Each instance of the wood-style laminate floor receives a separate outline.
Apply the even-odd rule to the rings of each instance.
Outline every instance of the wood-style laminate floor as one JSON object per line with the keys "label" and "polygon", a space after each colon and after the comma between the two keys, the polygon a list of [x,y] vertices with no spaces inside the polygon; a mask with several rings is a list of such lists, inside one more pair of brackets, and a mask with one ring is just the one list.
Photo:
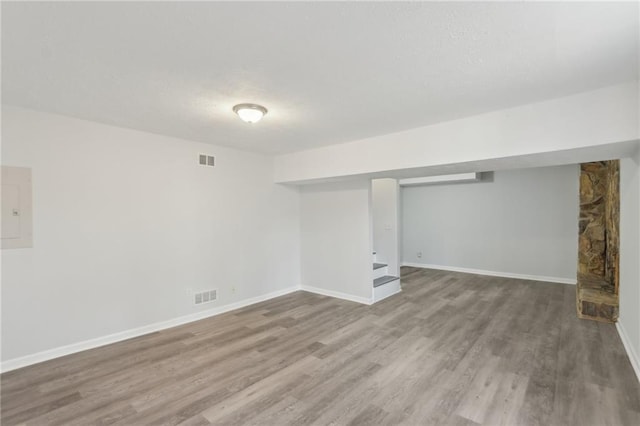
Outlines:
{"label": "wood-style laminate floor", "polygon": [[640,387],[613,325],[576,319],[574,286],[428,270],[403,268],[403,292],[370,307],[301,291],[223,315],[2,374],[2,425],[86,425],[95,424],[136,425],[152,424],[219,425],[393,424],[506,425],[640,425]]}

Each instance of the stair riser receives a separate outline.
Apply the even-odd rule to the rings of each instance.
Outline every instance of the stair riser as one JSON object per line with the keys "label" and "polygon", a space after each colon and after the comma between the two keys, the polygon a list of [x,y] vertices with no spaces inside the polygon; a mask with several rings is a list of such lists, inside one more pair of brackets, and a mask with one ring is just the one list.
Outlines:
{"label": "stair riser", "polygon": [[399,279],[374,288],[373,295],[373,304],[388,297],[395,295],[401,291],[400,281]]}
{"label": "stair riser", "polygon": [[373,278],[374,280],[383,276],[388,275],[388,267],[384,267],[376,269],[373,270]]}

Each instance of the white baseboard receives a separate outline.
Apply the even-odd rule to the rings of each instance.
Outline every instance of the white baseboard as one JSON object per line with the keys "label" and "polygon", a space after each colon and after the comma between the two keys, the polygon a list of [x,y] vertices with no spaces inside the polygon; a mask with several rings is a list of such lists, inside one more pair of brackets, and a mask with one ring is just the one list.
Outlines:
{"label": "white baseboard", "polygon": [[617,330],[632,366],[636,375],[636,377],[640,382],[640,358],[636,352],[630,341],[627,333],[623,325],[618,321],[616,325]]}
{"label": "white baseboard", "polygon": [[335,291],[323,289],[311,286],[301,285],[300,290],[318,294],[337,298],[350,301],[367,305],[373,304],[371,298],[366,298]]}
{"label": "white baseboard", "polygon": [[144,326],[64,346],[1,362],[0,371],[5,372],[86,350],[95,348],[150,333],[159,331],[176,326],[210,317],[241,308],[300,290],[300,286],[294,286],[252,298],[229,304],[217,307],[165,321],[159,322]]}
{"label": "white baseboard", "polygon": [[468,273],[482,275],[511,278],[559,283],[576,285],[576,279],[533,275],[522,274],[484,270],[468,268],[419,263],[403,262],[402,266],[407,266],[421,268],[443,270],[448,271]]}

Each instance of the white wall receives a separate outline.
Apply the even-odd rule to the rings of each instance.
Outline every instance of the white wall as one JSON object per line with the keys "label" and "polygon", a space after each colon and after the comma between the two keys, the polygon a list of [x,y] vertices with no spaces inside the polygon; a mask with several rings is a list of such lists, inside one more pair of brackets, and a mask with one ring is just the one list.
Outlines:
{"label": "white wall", "polygon": [[377,261],[388,265],[388,271],[390,275],[399,276],[400,259],[399,224],[399,216],[400,188],[396,179],[374,179],[372,182],[372,211],[373,233],[373,248],[377,255]]}
{"label": "white wall", "polygon": [[[2,250],[2,361],[7,360],[252,298],[299,285],[299,195],[298,190],[274,184],[272,158],[218,147],[12,107],[2,107],[2,164],[31,167],[33,174],[33,249]],[[194,307],[190,291],[218,288],[219,301]],[[216,155],[216,168],[198,166],[197,160],[200,153]]]}
{"label": "white wall", "polygon": [[620,312],[618,326],[622,337],[639,379],[640,379],[640,231],[640,149],[635,157],[621,160],[620,189],[621,204],[620,223]]}
{"label": "white wall", "polygon": [[[638,81],[548,101],[493,112],[376,137],[294,153],[276,156],[276,182],[300,182],[339,176],[401,177],[390,173],[396,170],[416,168],[415,173],[444,174],[576,163],[622,157],[627,146],[610,144],[640,139],[640,130],[638,125],[639,101]],[[405,170],[402,175],[410,176]]]}
{"label": "white wall", "polygon": [[364,303],[370,303],[372,295],[371,220],[371,199],[370,182],[365,179],[343,182],[301,187],[301,272],[303,289],[344,298]]}
{"label": "white wall", "polygon": [[[410,187],[402,187],[403,233],[403,262],[415,263],[555,278],[575,281],[577,264],[579,165],[562,166],[494,172],[492,181]],[[416,255],[422,251],[422,259]]]}

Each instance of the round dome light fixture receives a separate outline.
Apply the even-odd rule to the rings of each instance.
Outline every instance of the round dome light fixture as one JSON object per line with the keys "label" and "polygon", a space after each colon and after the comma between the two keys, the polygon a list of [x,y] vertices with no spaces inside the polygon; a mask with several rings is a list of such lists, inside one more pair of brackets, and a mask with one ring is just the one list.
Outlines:
{"label": "round dome light fixture", "polygon": [[244,121],[248,123],[255,123],[261,120],[262,118],[268,111],[265,107],[257,104],[248,103],[244,103],[233,106],[233,111]]}

